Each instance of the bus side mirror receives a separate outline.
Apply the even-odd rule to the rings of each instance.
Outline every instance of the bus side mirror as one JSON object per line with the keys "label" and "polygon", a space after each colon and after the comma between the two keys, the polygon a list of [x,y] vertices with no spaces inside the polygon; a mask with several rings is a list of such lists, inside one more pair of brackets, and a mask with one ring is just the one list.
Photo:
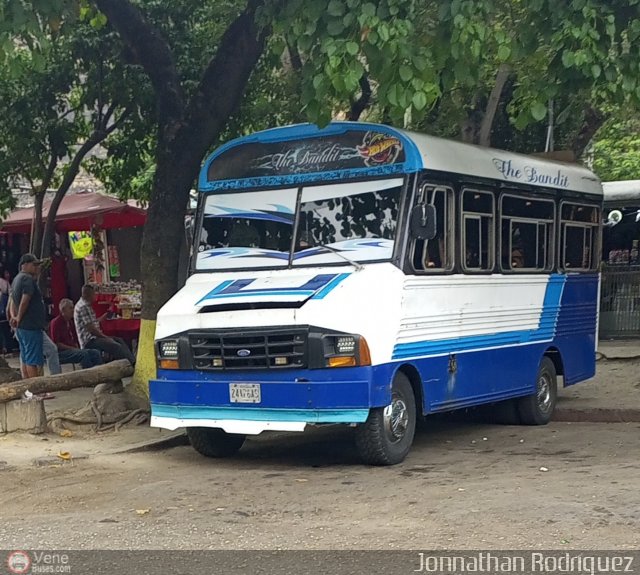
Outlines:
{"label": "bus side mirror", "polygon": [[436,213],[435,206],[431,204],[421,204],[413,208],[411,212],[410,223],[410,229],[412,236],[417,239],[428,240],[434,239],[437,233],[436,222]]}

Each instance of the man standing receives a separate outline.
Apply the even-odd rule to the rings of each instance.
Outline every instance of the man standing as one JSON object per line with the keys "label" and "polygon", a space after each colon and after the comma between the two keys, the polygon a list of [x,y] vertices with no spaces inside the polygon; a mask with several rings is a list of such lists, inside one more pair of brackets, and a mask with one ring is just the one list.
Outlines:
{"label": "man standing", "polygon": [[83,369],[90,368],[103,363],[100,351],[96,349],[80,349],[80,345],[78,339],[73,319],[74,315],[74,307],[73,303],[70,299],[64,298],[59,301],[60,314],[51,321],[50,328],[51,339],[56,345],[60,364],[79,363]]}
{"label": "man standing", "polygon": [[46,320],[45,305],[37,281],[41,262],[32,254],[23,254],[20,260],[20,272],[13,281],[12,288],[12,306],[15,311],[10,320],[11,326],[15,328],[20,350],[22,375],[24,379],[42,375],[42,369],[44,364],[43,345],[43,337]]}
{"label": "man standing", "polygon": [[135,366],[135,358],[131,351],[126,344],[121,338],[114,338],[108,337],[101,331],[99,322],[106,318],[107,314],[105,314],[99,319],[97,319],[91,304],[95,301],[95,292],[94,287],[88,284],[82,287],[82,297],[77,303],[74,310],[74,317],[78,338],[83,349],[96,349],[105,352],[115,359],[126,359],[130,362],[132,366]]}

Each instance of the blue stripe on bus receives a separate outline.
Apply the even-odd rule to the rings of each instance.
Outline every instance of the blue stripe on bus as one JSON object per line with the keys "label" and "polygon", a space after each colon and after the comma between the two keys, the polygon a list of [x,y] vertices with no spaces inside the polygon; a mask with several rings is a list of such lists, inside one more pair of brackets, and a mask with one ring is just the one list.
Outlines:
{"label": "blue stripe on bus", "polygon": [[350,273],[343,273],[339,274],[321,274],[317,275],[300,286],[280,287],[251,289],[250,286],[257,278],[247,278],[236,280],[226,280],[217,286],[198,301],[196,305],[206,301],[242,297],[253,297],[294,296],[307,298],[313,296],[314,299],[322,299],[334,289],[340,283],[350,275]]}
{"label": "blue stripe on bus", "polygon": [[351,274],[349,273],[341,273],[334,278],[324,287],[315,294],[311,299],[322,299],[326,297],[334,288]]}
{"label": "blue stripe on bus", "polygon": [[479,349],[548,341],[552,340],[555,335],[561,300],[566,276],[557,274],[552,274],[549,279],[545,292],[540,320],[537,328],[532,330],[518,330],[437,340],[430,340],[399,344],[395,345],[392,356],[393,360],[466,351]]}

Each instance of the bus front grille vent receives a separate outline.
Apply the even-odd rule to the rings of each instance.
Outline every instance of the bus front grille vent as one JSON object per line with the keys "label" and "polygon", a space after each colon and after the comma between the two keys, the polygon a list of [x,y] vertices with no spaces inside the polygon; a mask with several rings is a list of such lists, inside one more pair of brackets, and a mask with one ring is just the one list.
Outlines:
{"label": "bus front grille vent", "polygon": [[306,366],[307,330],[302,330],[283,331],[230,333],[214,333],[206,332],[189,334],[189,339],[194,369],[212,371],[302,368]]}

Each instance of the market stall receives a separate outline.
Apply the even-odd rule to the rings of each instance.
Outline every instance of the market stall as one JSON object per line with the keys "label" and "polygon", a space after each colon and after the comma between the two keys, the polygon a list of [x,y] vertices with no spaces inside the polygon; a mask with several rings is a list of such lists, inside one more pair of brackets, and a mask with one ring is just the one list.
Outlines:
{"label": "market stall", "polygon": [[[140,326],[139,246],[143,225],[146,219],[146,211],[132,202],[122,202],[115,198],[98,193],[84,192],[64,197],[56,217],[56,237],[48,270],[49,274],[45,294],[51,317],[57,314],[57,303],[65,296],[77,301],[83,283],[95,284],[98,297],[96,312],[99,317],[108,311],[110,318],[101,323],[105,334],[121,337],[130,343],[136,339]],[[13,234],[30,234],[33,218],[33,207],[13,211],[0,226],[1,231]],[[50,202],[45,202],[43,209],[43,220],[48,216]]]}

